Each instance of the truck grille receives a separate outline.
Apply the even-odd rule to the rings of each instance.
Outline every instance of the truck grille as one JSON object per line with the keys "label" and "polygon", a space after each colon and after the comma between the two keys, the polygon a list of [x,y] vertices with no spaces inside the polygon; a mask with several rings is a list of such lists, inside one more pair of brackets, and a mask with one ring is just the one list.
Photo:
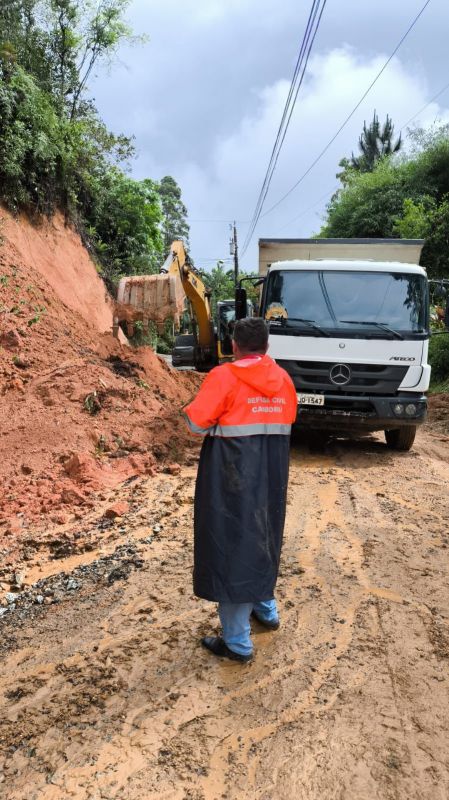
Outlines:
{"label": "truck grille", "polygon": [[[345,364],[345,362],[325,362],[278,360],[277,363],[286,370],[292,379],[297,390],[315,392],[330,392],[341,396],[348,395],[378,395],[395,396],[408,370],[408,366],[361,364]],[[343,379],[348,376],[347,368],[349,368],[349,380],[341,384],[336,383],[331,380],[331,371],[341,365],[345,366]],[[338,370],[334,370],[334,378],[339,378]]]}

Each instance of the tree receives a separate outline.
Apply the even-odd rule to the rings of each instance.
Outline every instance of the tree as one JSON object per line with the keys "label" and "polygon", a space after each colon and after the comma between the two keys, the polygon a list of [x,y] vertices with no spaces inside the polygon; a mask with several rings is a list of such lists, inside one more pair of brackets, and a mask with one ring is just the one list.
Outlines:
{"label": "tree", "polygon": [[170,176],[165,176],[160,182],[158,190],[162,205],[163,219],[162,232],[163,230],[164,250],[168,252],[171,242],[177,239],[183,239],[188,249],[189,243],[189,233],[190,229],[187,220],[187,209],[181,198],[181,189],[175,180]]}
{"label": "tree", "polygon": [[421,131],[412,133],[410,137],[414,147],[410,153],[397,160],[380,159],[371,172],[352,172],[347,183],[331,200],[327,209],[327,219],[320,233],[321,237],[424,237],[426,242],[422,255],[422,263],[429,270],[429,274],[437,276],[449,275],[449,126],[445,125],[426,134]]}
{"label": "tree", "polygon": [[73,120],[82,110],[82,101],[89,79],[93,73],[98,62],[106,60],[110,61],[121,42],[132,39],[130,28],[122,21],[123,13],[131,0],[101,0],[94,4],[89,0],[49,0],[50,33],[54,89],[61,114],[65,113]]}
{"label": "tree", "polygon": [[401,134],[395,142],[393,142],[394,130],[394,126],[388,114],[385,123],[381,127],[376,111],[374,111],[373,120],[369,126],[364,122],[363,130],[358,142],[360,153],[357,157],[352,152],[351,159],[344,158],[338,163],[342,167],[342,171],[336,175],[341,181],[345,185],[348,181],[351,171],[358,172],[372,172],[378,162],[382,159],[398,152],[402,146],[402,139]]}
{"label": "tree", "polygon": [[51,213],[61,200],[61,187],[58,182],[58,173],[59,165],[64,158],[62,126],[48,94],[41,90],[32,77],[16,66],[10,76],[0,84],[0,197],[14,212],[24,208],[42,213]]}
{"label": "tree", "polygon": [[234,274],[233,270],[225,270],[224,261],[218,261],[216,266],[208,273],[203,275],[203,279],[208,288],[211,292],[211,303],[214,317],[216,320],[216,314],[217,302],[228,299],[234,298]]}
{"label": "tree", "polygon": [[122,274],[149,273],[157,270],[163,258],[162,211],[157,185],[152,180],[134,181],[121,171],[118,166],[133,155],[132,141],[127,137],[109,132],[88,97],[88,81],[98,64],[112,59],[120,42],[133,38],[122,17],[130,0],[1,0],[0,11],[0,199],[13,210],[50,215],[59,207],[76,224],[99,261],[104,277],[112,284]]}
{"label": "tree", "polygon": [[[233,269],[225,270],[224,261],[218,261],[216,266],[208,273],[203,275],[203,280],[211,292],[211,300],[214,317],[216,319],[216,306],[217,302],[225,300],[233,300],[235,291],[235,277]],[[260,293],[259,288],[253,288],[251,281],[245,281],[243,284],[247,291],[248,300],[252,301],[254,305],[259,305]],[[239,272],[238,280],[249,277],[249,273]]]}
{"label": "tree", "polygon": [[148,179],[137,181],[125,175],[116,168],[111,168],[107,174],[103,176],[103,185],[101,191],[97,196],[91,219],[90,235],[95,240],[105,276],[113,283],[117,281],[121,275],[150,274],[158,272],[163,259],[163,244],[160,228],[162,217],[161,206],[156,183]]}

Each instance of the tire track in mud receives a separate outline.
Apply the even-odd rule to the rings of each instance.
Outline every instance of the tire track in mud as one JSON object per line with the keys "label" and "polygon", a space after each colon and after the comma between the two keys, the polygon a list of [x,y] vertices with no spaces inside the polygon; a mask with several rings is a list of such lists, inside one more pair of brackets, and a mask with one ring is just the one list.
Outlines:
{"label": "tire track in mud", "polygon": [[[337,796],[350,800],[442,800],[449,794],[449,765],[443,749],[447,722],[447,663],[448,575],[439,555],[445,555],[444,524],[449,504],[438,476],[449,473],[446,462],[419,452],[410,458],[392,457],[376,440],[357,446],[335,443],[320,455],[293,447],[286,531],[278,590],[282,627],[273,635],[255,626],[256,659],[246,667],[214,659],[199,647],[199,638],[217,626],[215,607],[190,596],[191,508],[168,499],[143,492],[141,501],[154,510],[161,502],[168,510],[165,533],[142,554],[146,567],[115,593],[98,594],[89,619],[79,598],[51,613],[66,626],[65,636],[52,632],[51,617],[35,633],[42,650],[33,652],[28,637],[6,661],[0,692],[31,691],[28,695],[5,704],[11,724],[38,755],[27,759],[21,746],[6,759],[7,800],[154,800],[287,800],[333,800]],[[192,471],[180,483],[191,494]],[[138,525],[132,533],[137,541],[145,533]]]}
{"label": "tire track in mud", "polygon": [[[303,582],[311,581],[325,593],[332,594],[332,590],[325,575],[317,563],[324,544],[332,546],[332,555],[344,576],[357,575],[357,586],[352,586],[347,605],[338,611],[344,618],[343,624],[339,626],[332,653],[317,664],[310,684],[273,723],[252,727],[227,736],[212,756],[209,776],[201,781],[206,799],[224,796],[226,787],[223,779],[230,759],[238,753],[237,763],[244,764],[248,762],[250,750],[278,731],[296,721],[304,713],[314,709],[317,705],[317,694],[342,655],[348,649],[352,636],[352,628],[357,610],[365,591],[371,591],[362,568],[362,546],[358,538],[350,531],[341,509],[343,489],[340,476],[336,477],[332,459],[320,459],[321,469],[326,461],[329,468],[323,471],[331,478],[320,478],[320,484],[316,486],[316,466],[315,459],[302,463],[294,455],[291,470],[291,485],[302,487],[288,507],[286,530],[287,548],[293,550],[304,573]],[[283,667],[272,669],[266,664],[269,675],[228,694],[226,704],[270,686],[304,668],[304,653],[299,649],[297,656],[288,666],[288,671]],[[302,535],[304,548],[298,553],[298,533],[297,520],[301,512],[306,516]],[[248,787],[255,791],[255,774],[259,766],[254,759],[248,775]],[[326,535],[330,529],[339,537],[332,544]],[[335,691],[327,701],[327,708],[331,707],[338,695]],[[307,622],[304,618],[299,618],[297,630]],[[357,674],[353,679],[357,684]]]}
{"label": "tire track in mud", "polygon": [[[360,517],[370,513],[380,528],[387,532],[390,525],[372,498],[372,493],[359,485],[354,486],[354,471],[346,467],[341,456],[337,461],[337,468],[333,468],[333,460],[321,459],[321,465],[329,468],[317,471],[331,476],[320,480],[320,486],[316,486],[317,465],[312,458],[302,464],[293,461],[291,484],[301,485],[301,493],[289,509],[287,525],[287,548],[297,542],[298,531],[294,529],[299,507],[305,505],[307,518],[303,530],[303,549],[299,555],[299,561],[305,572],[304,581],[313,581],[321,590],[324,603],[326,593],[332,601],[333,584],[329,582],[329,575],[319,562],[325,547],[327,556],[333,558],[342,578],[353,579],[345,603],[339,605],[341,627],[332,645],[333,651],[316,664],[311,682],[273,722],[240,729],[226,736],[212,754],[209,775],[201,781],[206,800],[229,795],[230,783],[226,778],[229,762],[242,766],[251,764],[247,774],[247,783],[252,796],[256,797],[256,776],[260,768],[260,761],[249,758],[254,748],[297,721],[303,715],[319,711],[319,693],[331,676],[339,661],[349,649],[352,639],[354,622],[362,602],[368,599],[375,604],[377,616],[376,635],[382,640],[387,639],[382,624],[380,601],[401,605],[406,603],[429,616],[429,607],[413,599],[405,599],[403,595],[385,586],[374,585],[364,568],[365,560],[363,543],[355,531]],[[307,657],[301,650],[286,671],[282,666],[272,669],[266,664],[268,675],[229,694],[227,703],[269,687],[303,669]],[[404,743],[411,759],[407,730],[408,721],[403,719],[398,701],[394,676],[385,646],[385,664],[391,683],[394,705],[401,724]],[[338,690],[327,697],[326,710],[330,710],[338,697]],[[354,670],[349,688],[355,688],[361,678],[361,673]],[[404,505],[415,513],[418,507],[405,501]],[[299,625],[304,625],[307,619],[303,616]],[[348,513],[349,503],[353,513]]]}

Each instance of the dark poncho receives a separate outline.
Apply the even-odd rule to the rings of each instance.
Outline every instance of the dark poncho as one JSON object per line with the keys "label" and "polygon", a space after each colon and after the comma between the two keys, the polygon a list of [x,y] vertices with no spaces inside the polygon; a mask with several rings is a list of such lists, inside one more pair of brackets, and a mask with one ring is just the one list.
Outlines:
{"label": "dark poncho", "polygon": [[195,492],[194,548],[194,590],[196,595],[208,600],[231,603],[248,603],[272,599],[277,578],[285,518],[288,477],[290,429],[297,407],[296,393],[288,375],[266,355],[248,366],[241,362],[216,368],[207,377],[197,397],[185,410],[191,429],[206,437],[202,447]]}

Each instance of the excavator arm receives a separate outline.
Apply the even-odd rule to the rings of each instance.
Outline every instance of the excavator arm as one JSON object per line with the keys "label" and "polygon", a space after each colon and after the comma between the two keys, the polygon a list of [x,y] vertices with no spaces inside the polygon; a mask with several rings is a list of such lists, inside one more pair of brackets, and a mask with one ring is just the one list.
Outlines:
{"label": "excavator arm", "polygon": [[154,322],[159,330],[163,330],[166,320],[173,319],[178,328],[184,308],[186,296],[191,305],[196,323],[195,367],[200,370],[208,370],[217,363],[217,348],[210,303],[210,295],[205,285],[189,260],[182,241],[178,240],[172,243],[169,254],[158,275],[134,276],[122,278],[119,284],[115,314],[115,328],[118,329],[119,322],[126,322],[129,335],[132,335],[134,323],[140,320],[146,328],[150,321]]}
{"label": "excavator arm", "polygon": [[191,304],[198,330],[197,337],[199,346],[205,348],[215,347],[215,340],[210,302],[210,294],[202,280],[191,264],[184,248],[183,242],[178,240],[172,243],[170,253],[164,265],[165,270],[168,264],[167,275],[179,276],[184,292]]}

